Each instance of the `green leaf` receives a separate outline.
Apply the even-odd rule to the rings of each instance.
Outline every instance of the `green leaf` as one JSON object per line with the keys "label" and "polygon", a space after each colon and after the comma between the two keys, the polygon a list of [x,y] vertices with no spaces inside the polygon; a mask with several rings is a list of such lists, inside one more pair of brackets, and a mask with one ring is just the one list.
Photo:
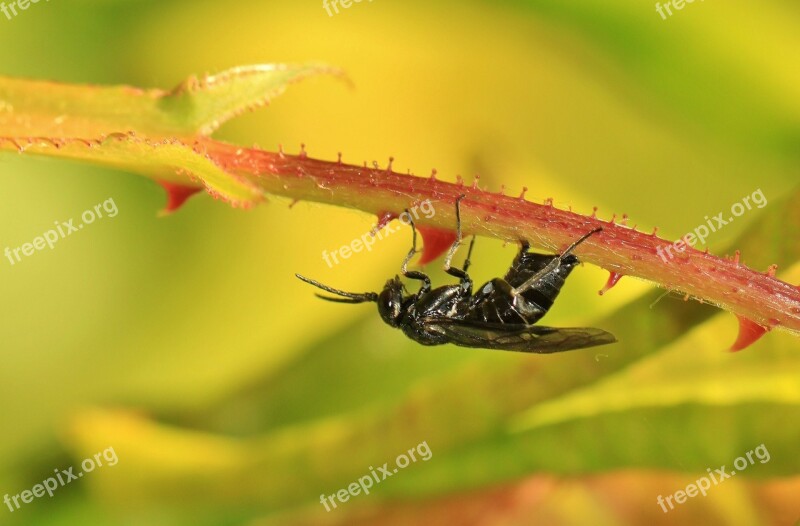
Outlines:
{"label": "green leaf", "polygon": [[[795,339],[789,334],[770,334],[745,353],[729,354],[720,338],[731,319],[710,308],[664,299],[650,311],[653,295],[649,294],[595,324],[616,333],[621,343],[609,348],[544,357],[476,351],[465,365],[454,364],[433,378],[419,371],[419,382],[400,400],[386,398],[374,404],[369,390],[378,391],[381,386],[363,378],[362,404],[348,415],[291,424],[251,439],[214,439],[196,431],[169,429],[141,419],[131,426],[127,415],[108,413],[101,418],[76,420],[72,442],[78,454],[98,448],[104,441],[115,444],[130,459],[109,498],[127,499],[144,494],[163,503],[188,496],[180,489],[190,483],[199,495],[236,488],[225,500],[230,507],[259,504],[272,511],[316,501],[320,494],[346,486],[373,466],[381,465],[425,440],[437,461],[416,464],[379,488],[369,506],[377,501],[429,497],[509,482],[530,473],[578,475],[612,471],[635,466],[695,474],[731,462],[763,442],[774,460],[753,466],[744,476],[771,477],[791,474],[800,467],[793,454],[800,418],[800,387],[792,372],[799,366]],[[178,448],[188,459],[197,454],[216,457],[220,468],[203,474],[192,467],[168,470],[168,476],[154,475],[163,453]],[[313,360],[304,359],[296,365],[294,389],[313,391],[320,374]],[[768,214],[777,217],[796,214],[797,193],[773,205]],[[774,226],[772,216],[752,225],[739,242],[745,244]],[[351,363],[329,364],[329,375],[346,375]],[[694,422],[696,441],[684,441],[684,422]],[[781,264],[800,259],[797,251],[781,251]],[[719,427],[704,429],[701,423],[714,415]]]}
{"label": "green leaf", "polygon": [[71,138],[100,139],[111,134],[131,131],[152,137],[190,137],[209,134],[227,120],[248,110],[263,106],[282,93],[288,85],[313,75],[322,74],[342,75],[340,71],[324,65],[292,65],[270,64],[239,67],[211,76],[191,77],[170,91],[155,89],[144,90],[127,86],[90,86],[0,77],[0,128],[4,137],[44,137],[63,140]]}

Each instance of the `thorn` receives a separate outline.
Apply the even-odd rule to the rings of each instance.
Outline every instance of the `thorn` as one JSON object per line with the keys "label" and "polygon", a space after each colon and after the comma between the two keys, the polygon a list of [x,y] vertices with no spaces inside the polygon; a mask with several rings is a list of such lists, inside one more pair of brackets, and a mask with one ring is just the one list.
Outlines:
{"label": "thorn", "polygon": [[501,184],[500,189],[497,195],[504,196],[505,190],[505,184]]}
{"label": "thorn", "polygon": [[436,259],[449,249],[456,240],[456,233],[452,230],[433,227],[422,225],[416,227],[423,239],[423,246],[421,250],[422,254],[419,261],[419,265],[424,265]]}
{"label": "thorn", "polygon": [[596,219],[596,214],[598,210],[598,207],[596,206],[593,207],[593,211],[591,217],[591,218]]}
{"label": "thorn", "polygon": [[652,237],[656,237],[658,231],[658,227],[654,227],[653,231],[651,235]]}
{"label": "thorn", "polygon": [[283,145],[281,144],[278,145],[279,155],[282,160],[285,156],[284,154]]}
{"label": "thorn", "polygon": [[624,214],[623,212],[622,217],[620,224],[624,226],[627,226],[627,222],[629,218],[629,217],[625,212]]}
{"label": "thorn", "polygon": [[434,167],[431,172],[430,179],[435,181],[436,179],[437,171]]}
{"label": "thorn", "polygon": [[342,164],[342,152],[337,152],[337,164]]}
{"label": "thorn", "polygon": [[619,273],[615,272],[610,272],[610,275],[605,285],[602,289],[598,291],[598,294],[602,296],[603,295],[616,285],[623,275]]}
{"label": "thorn", "polygon": [[399,216],[393,212],[385,211],[380,211],[377,216],[378,218],[378,222],[374,228],[369,232],[373,236],[380,230],[388,224],[394,219],[395,219]]}
{"label": "thorn", "polygon": [[778,266],[777,264],[773,264],[768,267],[766,274],[769,277],[775,277]]}
{"label": "thorn", "polygon": [[[202,188],[183,185],[160,180],[156,181],[167,191],[167,202],[164,208],[159,215],[162,216],[168,215],[179,209],[191,196],[202,190]],[[217,199],[216,194],[213,198]]]}
{"label": "thorn", "polygon": [[392,166],[394,159],[395,158],[390,156],[389,159],[388,165],[386,170],[388,174],[389,173],[392,172]]}
{"label": "thorn", "polygon": [[461,175],[456,175],[456,181],[457,185],[461,187],[464,183],[462,178]]}
{"label": "thorn", "polygon": [[613,212],[612,217],[607,223],[613,225],[615,221],[616,217],[616,213],[614,213]]}
{"label": "thorn", "polygon": [[548,197],[548,198],[544,200],[544,204],[549,207],[552,208],[553,206],[553,199],[552,197]]}
{"label": "thorn", "polygon": [[733,259],[733,263],[737,266],[739,265],[740,259],[740,251],[738,250],[736,250]]}
{"label": "thorn", "polygon": [[307,153],[305,149],[305,144],[303,143],[301,143],[301,149],[299,155],[300,158],[307,158]]}
{"label": "thorn", "polygon": [[292,209],[296,203],[297,204],[299,201],[299,199],[293,199],[291,203],[289,205],[289,209]]}
{"label": "thorn", "polygon": [[379,165],[377,161],[373,160],[372,163],[374,171],[379,169]]}
{"label": "thorn", "polygon": [[475,174],[472,186],[473,189],[478,189],[478,183],[480,179],[480,175],[479,174]]}
{"label": "thorn", "polygon": [[729,350],[735,352],[746,348],[758,340],[771,329],[769,327],[765,327],[750,320],[742,316],[737,315],[739,322],[739,330],[737,338]]}
{"label": "thorn", "polygon": [[524,201],[525,199],[525,195],[528,190],[529,189],[525,186],[523,186],[520,194],[518,198],[519,200]]}

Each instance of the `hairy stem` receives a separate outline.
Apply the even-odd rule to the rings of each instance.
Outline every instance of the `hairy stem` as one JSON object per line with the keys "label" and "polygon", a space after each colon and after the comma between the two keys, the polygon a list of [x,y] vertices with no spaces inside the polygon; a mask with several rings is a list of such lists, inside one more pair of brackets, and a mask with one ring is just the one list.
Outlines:
{"label": "hairy stem", "polygon": [[650,233],[640,232],[621,224],[556,208],[550,204],[535,204],[524,199],[487,192],[476,187],[396,173],[390,169],[371,168],[308,158],[305,154],[297,156],[238,147],[203,138],[201,143],[210,159],[226,171],[245,178],[266,193],[358,209],[378,215],[388,212],[397,213],[427,199],[432,203],[437,213],[430,218],[420,217],[419,223],[441,228],[452,228],[455,223],[454,202],[459,195],[466,194],[461,206],[464,232],[511,241],[526,239],[533,245],[552,252],[557,252],[595,227],[603,227],[603,231],[582,244],[575,252],[582,260],[600,266],[614,273],[641,278],[712,304],[766,327],[780,327],[800,335],[800,289],[774,277],[774,268],[766,272],[755,271],[739,263],[737,258],[725,259],[688,247],[671,259],[660,256],[671,243]]}

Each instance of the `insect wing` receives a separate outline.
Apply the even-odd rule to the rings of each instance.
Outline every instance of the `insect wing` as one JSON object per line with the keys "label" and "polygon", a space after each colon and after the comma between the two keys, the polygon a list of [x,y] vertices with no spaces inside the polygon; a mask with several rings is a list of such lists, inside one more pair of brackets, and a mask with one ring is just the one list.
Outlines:
{"label": "insect wing", "polygon": [[512,324],[500,324],[455,320],[448,318],[427,318],[425,322],[426,331],[437,332],[447,338],[449,342],[459,346],[545,354],[584,348],[617,342],[612,334],[597,328],[557,328],[534,325]]}

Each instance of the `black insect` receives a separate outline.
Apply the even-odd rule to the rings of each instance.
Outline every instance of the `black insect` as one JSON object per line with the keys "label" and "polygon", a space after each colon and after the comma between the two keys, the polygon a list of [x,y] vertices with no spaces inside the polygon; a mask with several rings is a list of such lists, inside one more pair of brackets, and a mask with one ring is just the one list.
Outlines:
{"label": "black insect", "polygon": [[429,277],[424,272],[407,270],[408,264],[417,251],[415,224],[411,221],[413,237],[412,246],[401,267],[401,273],[407,278],[422,281],[419,292],[408,294],[398,275],[387,281],[382,292],[352,293],[338,290],[297,274],[298,279],[341,297],[317,296],[328,301],[344,303],[376,302],[381,317],[390,326],[401,329],[410,338],[424,345],[455,344],[460,346],[537,353],[552,353],[612,343],[617,341],[612,334],[597,328],[557,328],[533,325],[551,308],[566,279],[579,261],[571,252],[581,243],[603,228],[592,230],[573,243],[559,255],[547,255],[528,252],[529,244],[525,241],[505,277],[492,279],[473,294],[473,283],[467,273],[475,237],[470,242],[467,257],[461,269],[451,267],[451,261],[462,240],[460,206],[463,195],[456,200],[456,216],[457,238],[447,253],[443,270],[461,281],[456,285],[448,285],[432,289]]}

